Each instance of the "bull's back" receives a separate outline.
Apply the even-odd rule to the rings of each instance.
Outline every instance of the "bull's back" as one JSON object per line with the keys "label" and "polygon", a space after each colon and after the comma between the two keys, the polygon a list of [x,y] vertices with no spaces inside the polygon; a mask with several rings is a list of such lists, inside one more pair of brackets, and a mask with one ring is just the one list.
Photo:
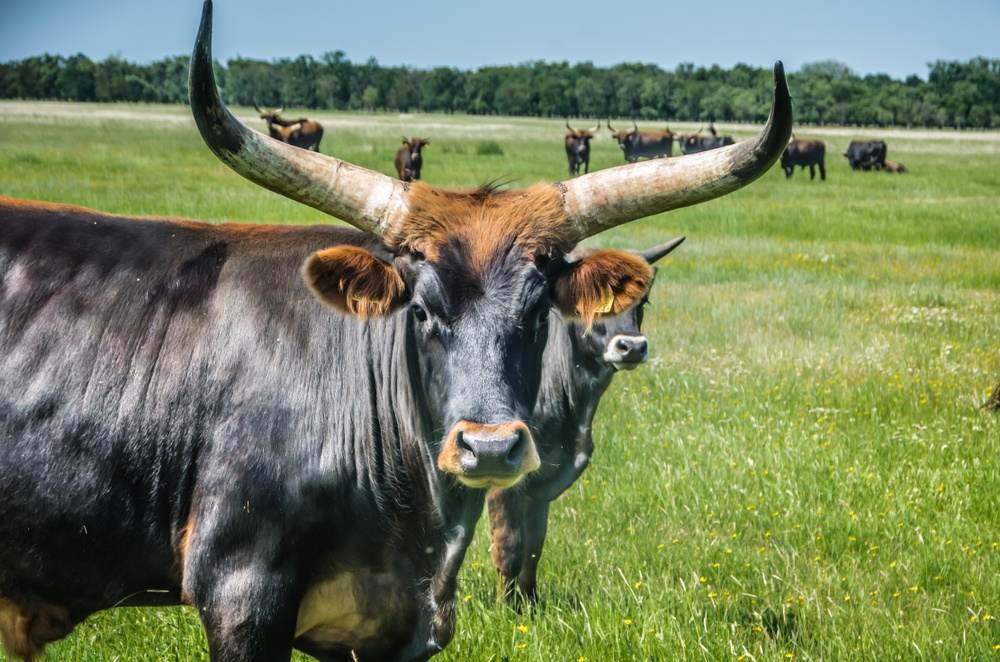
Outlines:
{"label": "bull's back", "polygon": [[[199,223],[163,219],[135,220],[69,207],[0,199],[0,570],[0,594],[13,597],[55,591],[85,611],[151,587],[177,592],[187,513],[197,484],[216,468],[207,458],[223,455],[220,443],[248,446],[257,433],[273,442],[296,435],[295,405],[309,372],[305,367],[337,341],[335,334],[317,334],[317,315],[333,315],[312,298],[298,273],[308,253],[341,242],[343,231],[331,228],[219,228]],[[88,573],[67,573],[58,561],[71,553],[74,567],[88,566]]]}

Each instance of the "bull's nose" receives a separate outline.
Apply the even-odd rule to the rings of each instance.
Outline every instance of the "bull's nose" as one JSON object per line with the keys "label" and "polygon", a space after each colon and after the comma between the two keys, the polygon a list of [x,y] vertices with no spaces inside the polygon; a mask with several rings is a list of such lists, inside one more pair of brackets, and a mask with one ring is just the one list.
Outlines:
{"label": "bull's nose", "polygon": [[533,439],[526,425],[520,420],[497,425],[484,425],[461,420],[451,431],[438,458],[438,466],[444,471],[455,474],[466,483],[474,486],[497,485],[506,486],[514,483],[524,474],[537,469],[540,463]]}
{"label": "bull's nose", "polygon": [[519,429],[510,434],[491,434],[489,430],[477,431],[460,431],[455,441],[460,453],[460,460],[467,473],[510,473],[520,466],[527,444],[526,438]]}
{"label": "bull's nose", "polygon": [[618,335],[611,339],[606,348],[604,355],[605,361],[619,368],[630,369],[645,361],[648,356],[648,340],[643,336],[632,336]]}

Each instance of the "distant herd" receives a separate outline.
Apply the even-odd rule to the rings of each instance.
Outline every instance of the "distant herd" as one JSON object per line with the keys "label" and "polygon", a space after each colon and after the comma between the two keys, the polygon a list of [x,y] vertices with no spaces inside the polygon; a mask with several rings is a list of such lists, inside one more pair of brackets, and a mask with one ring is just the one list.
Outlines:
{"label": "distant herd", "polygon": [[[691,134],[675,134],[668,129],[640,131],[633,120],[633,129],[614,130],[609,119],[607,126],[612,138],[617,141],[627,163],[633,163],[642,158],[649,159],[671,157],[675,140],[682,155],[693,154],[734,144],[733,136],[718,134],[713,123],[709,123],[709,135],[702,135],[701,131]],[[303,118],[288,120],[280,118],[281,108],[268,110],[257,107],[261,119],[266,120],[271,137],[295,146],[319,151],[319,143],[323,135],[323,126],[317,122]],[[817,168],[822,181],[826,179],[825,157],[826,147],[823,141],[811,139],[795,139],[793,135],[780,159],[780,165],[788,180],[792,177],[796,166],[809,169],[810,179],[814,181]],[[853,140],[842,155],[847,158],[851,169],[858,171],[883,171],[891,173],[904,173],[908,170],[900,163],[886,159],[887,147],[885,141]],[[569,176],[589,173],[590,141],[597,137],[601,122],[589,129],[573,129],[566,119],[565,146]],[[394,165],[398,178],[405,182],[421,180],[422,148],[429,145],[429,140],[418,137],[404,138],[403,145],[395,154]]]}

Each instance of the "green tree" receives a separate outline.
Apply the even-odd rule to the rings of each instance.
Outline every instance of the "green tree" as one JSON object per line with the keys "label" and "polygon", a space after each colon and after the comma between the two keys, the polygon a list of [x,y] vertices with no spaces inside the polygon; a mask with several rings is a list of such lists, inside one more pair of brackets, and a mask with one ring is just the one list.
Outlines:
{"label": "green tree", "polygon": [[84,54],[77,54],[66,59],[64,67],[59,71],[57,82],[59,90],[59,98],[76,101],[96,101],[95,82],[96,65]]}

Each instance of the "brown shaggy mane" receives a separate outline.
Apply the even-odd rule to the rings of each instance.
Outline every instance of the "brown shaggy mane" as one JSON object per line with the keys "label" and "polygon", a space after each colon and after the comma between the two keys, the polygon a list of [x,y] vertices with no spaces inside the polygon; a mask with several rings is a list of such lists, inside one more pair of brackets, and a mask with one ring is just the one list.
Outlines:
{"label": "brown shaggy mane", "polygon": [[578,233],[568,221],[558,190],[549,184],[537,184],[525,190],[502,190],[494,183],[467,191],[448,191],[432,187],[421,182],[413,182],[410,192],[410,215],[402,227],[389,232],[385,238],[386,243],[394,252],[403,250],[424,255],[433,262],[437,260],[443,246],[458,240],[470,249],[470,261],[474,267],[481,267],[490,261],[497,246],[505,244],[508,237],[527,255],[533,258],[551,256],[571,251],[579,239]]}

